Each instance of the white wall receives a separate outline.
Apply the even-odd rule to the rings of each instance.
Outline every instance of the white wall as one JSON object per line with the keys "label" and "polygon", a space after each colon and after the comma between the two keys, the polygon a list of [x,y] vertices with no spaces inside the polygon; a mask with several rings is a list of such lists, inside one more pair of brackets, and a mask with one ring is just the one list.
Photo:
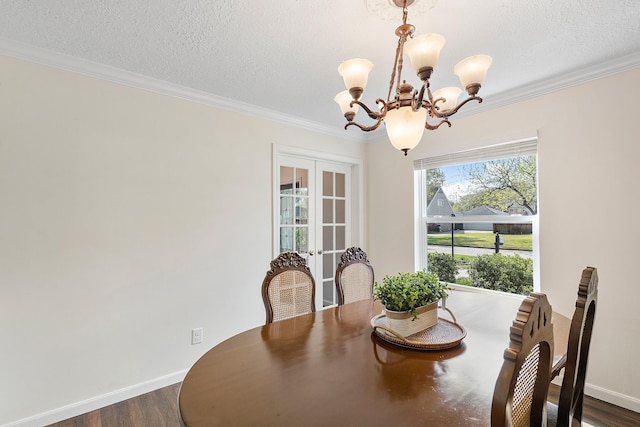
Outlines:
{"label": "white wall", "polygon": [[[362,159],[364,150],[359,144],[25,62],[0,56],[0,367],[0,425],[36,425],[122,395],[178,378],[199,356],[222,339],[263,322],[264,311],[258,290],[271,256],[271,144],[275,142]],[[640,312],[635,305],[635,264],[640,231],[630,226],[640,206],[634,187],[640,180],[635,101],[640,95],[640,69],[459,120],[450,128],[426,133],[422,143],[406,159],[383,139],[366,147],[368,251],[378,277],[413,268],[413,159],[539,133],[541,283],[556,310],[571,315],[581,268],[589,264],[599,268],[600,297],[588,379],[590,394],[640,411],[640,377],[635,355],[640,351]],[[190,346],[190,329],[204,327],[204,344]],[[244,304],[238,316],[228,310],[229,300]],[[630,220],[611,220],[617,213]],[[232,265],[244,265],[236,271],[228,271]]]}
{"label": "white wall", "polygon": [[[363,159],[362,145],[189,102],[6,57],[0,56],[0,367],[0,425],[42,425],[123,396],[178,380],[200,355],[225,338],[265,322],[260,287],[272,254],[271,153],[274,142]],[[190,331],[198,326],[204,328],[204,344],[190,346]]]}
{"label": "white wall", "polygon": [[[640,367],[637,356],[640,351],[640,311],[637,307],[638,282],[637,271],[640,231],[635,225],[635,215],[640,209],[637,186],[640,179],[637,101],[640,96],[640,68],[519,103],[457,120],[452,118],[453,126],[426,133],[420,145],[406,159],[384,140],[368,147],[367,161],[368,171],[369,250],[370,260],[375,261],[377,277],[413,267],[413,188],[412,159],[447,153],[538,134],[539,151],[540,275],[542,292],[548,293],[554,309],[568,316],[572,314],[581,270],[588,265],[597,267],[600,279],[599,300],[588,374],[588,394],[640,412]],[[485,99],[485,106],[490,109],[491,99]]]}

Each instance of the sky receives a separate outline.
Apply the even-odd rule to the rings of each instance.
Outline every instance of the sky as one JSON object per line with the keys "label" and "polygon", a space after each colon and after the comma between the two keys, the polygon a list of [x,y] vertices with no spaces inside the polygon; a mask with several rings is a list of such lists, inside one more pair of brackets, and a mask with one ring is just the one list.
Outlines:
{"label": "sky", "polygon": [[463,196],[472,192],[472,186],[469,181],[465,180],[462,168],[463,165],[457,165],[453,166],[448,166],[439,168],[445,175],[445,182],[442,188],[448,199],[453,202],[457,202]]}

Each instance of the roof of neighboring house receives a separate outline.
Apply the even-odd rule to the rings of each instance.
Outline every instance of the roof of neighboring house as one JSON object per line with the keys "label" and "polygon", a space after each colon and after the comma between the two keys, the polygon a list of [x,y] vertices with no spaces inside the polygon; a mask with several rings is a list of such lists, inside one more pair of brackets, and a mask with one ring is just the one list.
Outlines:
{"label": "roof of neighboring house", "polygon": [[519,213],[521,213],[525,215],[530,215],[531,213],[530,209],[515,201],[510,205],[509,205],[508,209],[511,213],[512,210],[517,211],[522,211]]}
{"label": "roof of neighboring house", "polygon": [[[443,191],[441,187],[438,188],[432,199],[430,201],[427,207],[427,215],[432,216],[449,216],[454,213],[453,209],[446,195]],[[442,204],[442,206],[438,206],[437,200],[443,200],[445,203]]]}

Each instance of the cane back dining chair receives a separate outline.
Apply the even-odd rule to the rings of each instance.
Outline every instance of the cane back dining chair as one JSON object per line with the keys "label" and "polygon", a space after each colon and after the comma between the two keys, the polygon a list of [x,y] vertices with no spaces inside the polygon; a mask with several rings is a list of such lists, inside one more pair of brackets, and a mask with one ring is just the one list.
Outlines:
{"label": "cane back dining chair", "polygon": [[315,281],[305,259],[295,252],[283,252],[270,262],[270,269],[266,274],[262,284],[262,295],[266,313],[266,323],[269,323],[308,313],[315,312]]}
{"label": "cane back dining chair", "polygon": [[546,403],[549,386],[554,343],[553,342],[552,309],[545,294],[533,293],[521,303],[515,319],[510,329],[510,343],[504,354],[504,361],[495,386],[491,414],[491,427],[521,427],[546,425]]}
{"label": "cane back dining chair", "polygon": [[371,298],[372,296],[374,280],[374,270],[370,263],[364,250],[358,247],[350,247],[341,254],[341,259],[337,267],[335,275],[335,283],[338,301],[338,305],[342,305],[348,303]]}
{"label": "cane back dining chair", "polygon": [[598,288],[598,280],[597,269],[593,267],[588,267],[583,270],[578,290],[574,313],[572,319],[569,334],[566,359],[558,362],[552,372],[552,378],[559,374],[564,366],[564,373],[557,407],[552,404],[548,404],[549,426],[567,426],[582,425],[582,414],[585,382],[588,358],[597,302]]}

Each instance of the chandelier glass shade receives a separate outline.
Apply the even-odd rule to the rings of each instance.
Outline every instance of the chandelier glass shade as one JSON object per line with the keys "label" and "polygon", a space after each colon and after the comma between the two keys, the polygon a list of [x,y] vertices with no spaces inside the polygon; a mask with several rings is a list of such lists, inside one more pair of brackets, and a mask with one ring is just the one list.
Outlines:
{"label": "chandelier glass shade", "polygon": [[422,108],[414,112],[411,106],[388,110],[385,119],[385,125],[388,137],[392,145],[399,150],[405,150],[413,149],[420,141],[425,129],[424,124],[426,121],[427,110]]}
{"label": "chandelier glass shade", "polygon": [[[399,38],[386,101],[380,97],[376,101],[378,111],[372,110],[360,101],[368,80],[369,73],[373,67],[372,63],[366,59],[358,58],[342,62],[338,68],[338,73],[342,76],[347,90],[339,93],[334,99],[339,105],[343,114],[347,120],[346,129],[350,126],[355,126],[366,132],[376,130],[384,121],[388,136],[393,146],[406,154],[420,142],[425,129],[434,130],[446,123],[450,127],[449,117],[453,115],[464,105],[472,100],[482,102],[482,98],[477,96],[492,60],[488,55],[474,55],[459,62],[453,69],[469,96],[458,104],[458,99],[463,91],[457,87],[447,87],[431,92],[429,80],[438,62],[441,50],[445,43],[445,38],[438,34],[426,34],[414,37],[415,26],[407,23],[407,7],[413,0],[393,0],[394,5],[403,8],[403,22],[394,32]],[[416,89],[401,78],[404,54],[409,57],[413,69],[422,83],[420,89]],[[366,126],[354,121],[356,114],[361,106],[368,117],[375,121],[372,125]],[[434,124],[429,123],[430,118]]]}

